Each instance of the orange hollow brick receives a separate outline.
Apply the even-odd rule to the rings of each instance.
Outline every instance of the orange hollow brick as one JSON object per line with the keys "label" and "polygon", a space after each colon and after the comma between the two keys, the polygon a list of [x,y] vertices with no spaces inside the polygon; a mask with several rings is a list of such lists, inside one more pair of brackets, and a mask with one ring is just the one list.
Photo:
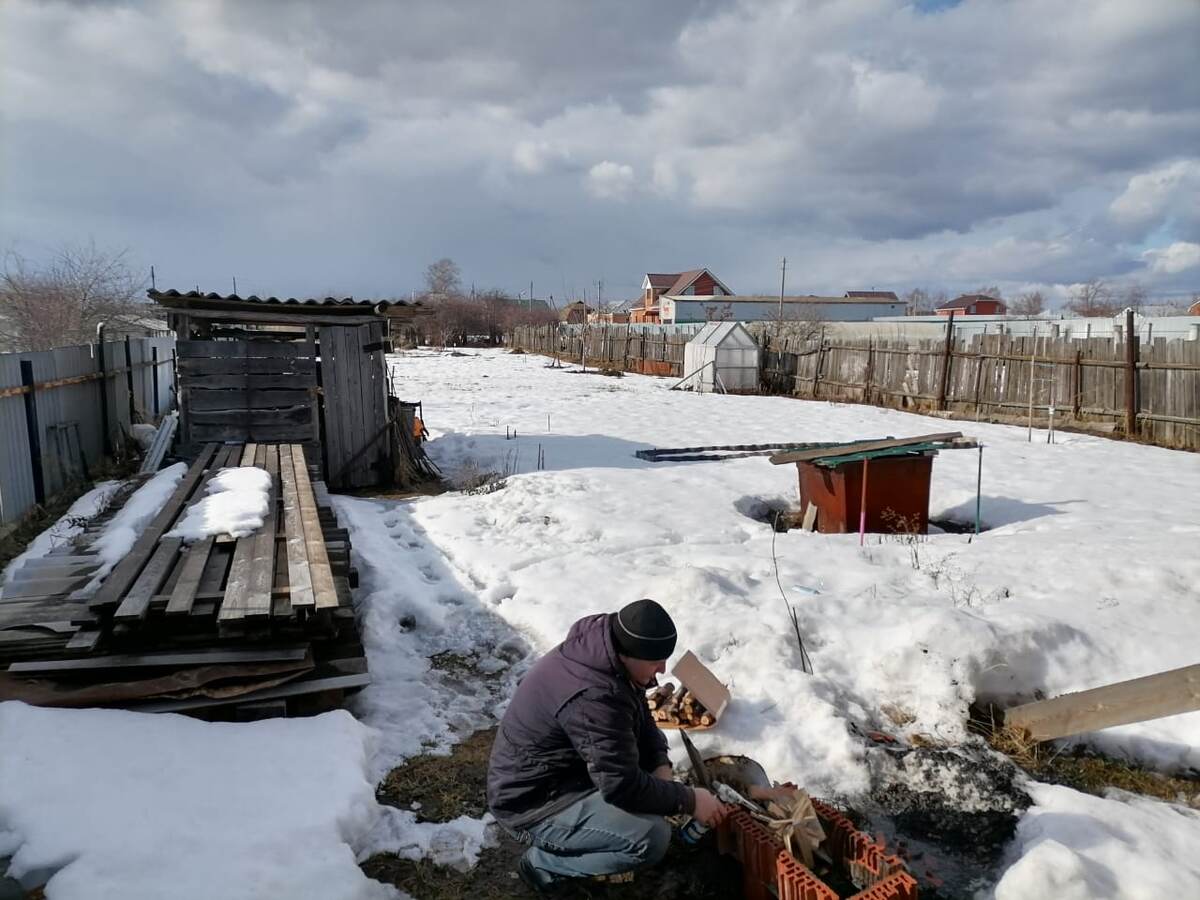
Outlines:
{"label": "orange hollow brick", "polygon": [[861,892],[853,895],[847,900],[918,900],[918,885],[915,879],[906,872],[897,872],[888,876],[884,880]]}
{"label": "orange hollow brick", "polygon": [[777,873],[777,888],[778,900],[837,900],[837,894],[786,851],[780,851],[776,859]]}

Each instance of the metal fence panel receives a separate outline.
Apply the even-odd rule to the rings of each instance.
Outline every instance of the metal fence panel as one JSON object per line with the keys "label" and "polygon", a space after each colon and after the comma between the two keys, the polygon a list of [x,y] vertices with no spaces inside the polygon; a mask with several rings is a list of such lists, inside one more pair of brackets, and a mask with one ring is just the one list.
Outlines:
{"label": "metal fence panel", "polygon": [[[19,520],[35,502],[35,498],[26,425],[25,403],[22,395],[0,398],[0,524],[10,524]],[[20,387],[21,383],[20,358],[15,354],[0,354],[0,388]]]}

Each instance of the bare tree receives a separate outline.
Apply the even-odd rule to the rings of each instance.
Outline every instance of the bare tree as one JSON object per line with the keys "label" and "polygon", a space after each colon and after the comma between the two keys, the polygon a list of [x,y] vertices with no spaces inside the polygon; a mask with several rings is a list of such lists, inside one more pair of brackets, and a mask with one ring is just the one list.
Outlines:
{"label": "bare tree", "polygon": [[1024,292],[1017,296],[1011,305],[1010,310],[1015,315],[1033,316],[1041,314],[1045,309],[1044,297],[1040,291]]}
{"label": "bare tree", "polygon": [[1138,283],[1134,282],[1128,285],[1121,296],[1120,305],[1123,308],[1131,308],[1136,312],[1141,312],[1146,303],[1148,295],[1146,289]]}
{"label": "bare tree", "polygon": [[1100,279],[1093,279],[1076,286],[1071,293],[1071,300],[1064,306],[1067,310],[1081,317],[1111,317],[1119,311],[1119,306],[1115,300],[1108,285]]}
{"label": "bare tree", "polygon": [[932,315],[935,311],[936,303],[928,290],[921,288],[914,288],[902,297],[907,306],[906,315]]}
{"label": "bare tree", "polygon": [[426,290],[428,295],[439,297],[453,297],[461,294],[461,272],[457,264],[451,258],[442,258],[428,265],[425,272]]}
{"label": "bare tree", "polygon": [[16,252],[7,253],[0,282],[0,343],[7,350],[40,350],[94,341],[97,324],[104,322],[117,330],[135,328],[138,320],[148,315],[151,307],[143,297],[145,280],[134,275],[127,262],[127,251],[103,251],[91,243],[85,246],[63,246],[40,268]]}

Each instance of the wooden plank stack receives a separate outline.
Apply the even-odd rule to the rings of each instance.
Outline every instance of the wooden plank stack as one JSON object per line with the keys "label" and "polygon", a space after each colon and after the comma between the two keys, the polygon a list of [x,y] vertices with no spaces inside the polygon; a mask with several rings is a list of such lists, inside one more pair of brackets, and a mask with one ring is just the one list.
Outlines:
{"label": "wooden plank stack", "polygon": [[712,727],[716,721],[715,715],[686,687],[677,688],[673,683],[668,682],[655,688],[647,696],[647,704],[655,721],[660,728],[678,728],[690,730],[702,730]]}
{"label": "wooden plank stack", "polygon": [[[200,710],[209,717],[244,717],[312,709],[314,695],[325,705],[338,705],[347,690],[359,689],[370,680],[349,593],[356,574],[350,565],[348,532],[339,526],[318,471],[310,470],[303,446],[295,444],[206,444],[158,514],[143,530],[131,550],[92,591],[86,587],[101,563],[90,543],[104,528],[101,520],[86,531],[81,546],[64,547],[23,567],[0,595],[0,664],[13,663],[0,677],[0,699],[18,698],[50,705],[112,705],[157,711]],[[269,512],[261,528],[246,536],[215,535],[189,544],[167,534],[188,509],[202,500],[208,483],[222,468],[253,465],[271,475]]]}

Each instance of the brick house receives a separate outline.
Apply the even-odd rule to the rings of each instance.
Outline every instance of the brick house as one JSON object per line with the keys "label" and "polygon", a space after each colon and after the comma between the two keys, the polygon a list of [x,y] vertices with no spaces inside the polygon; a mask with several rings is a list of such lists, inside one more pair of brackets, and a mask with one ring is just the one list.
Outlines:
{"label": "brick house", "polygon": [[630,310],[630,323],[657,323],[661,321],[660,298],[664,296],[732,296],[733,292],[705,267],[680,273],[647,273],[643,281],[641,298]]}
{"label": "brick house", "polygon": [[958,316],[967,315],[1007,315],[1007,306],[1003,301],[987,295],[977,294],[965,294],[940,304],[936,309],[936,314],[940,316],[948,316],[952,313]]}
{"label": "brick house", "polygon": [[559,314],[560,321],[567,324],[586,324],[590,313],[595,311],[582,301],[575,301],[563,307]]}

